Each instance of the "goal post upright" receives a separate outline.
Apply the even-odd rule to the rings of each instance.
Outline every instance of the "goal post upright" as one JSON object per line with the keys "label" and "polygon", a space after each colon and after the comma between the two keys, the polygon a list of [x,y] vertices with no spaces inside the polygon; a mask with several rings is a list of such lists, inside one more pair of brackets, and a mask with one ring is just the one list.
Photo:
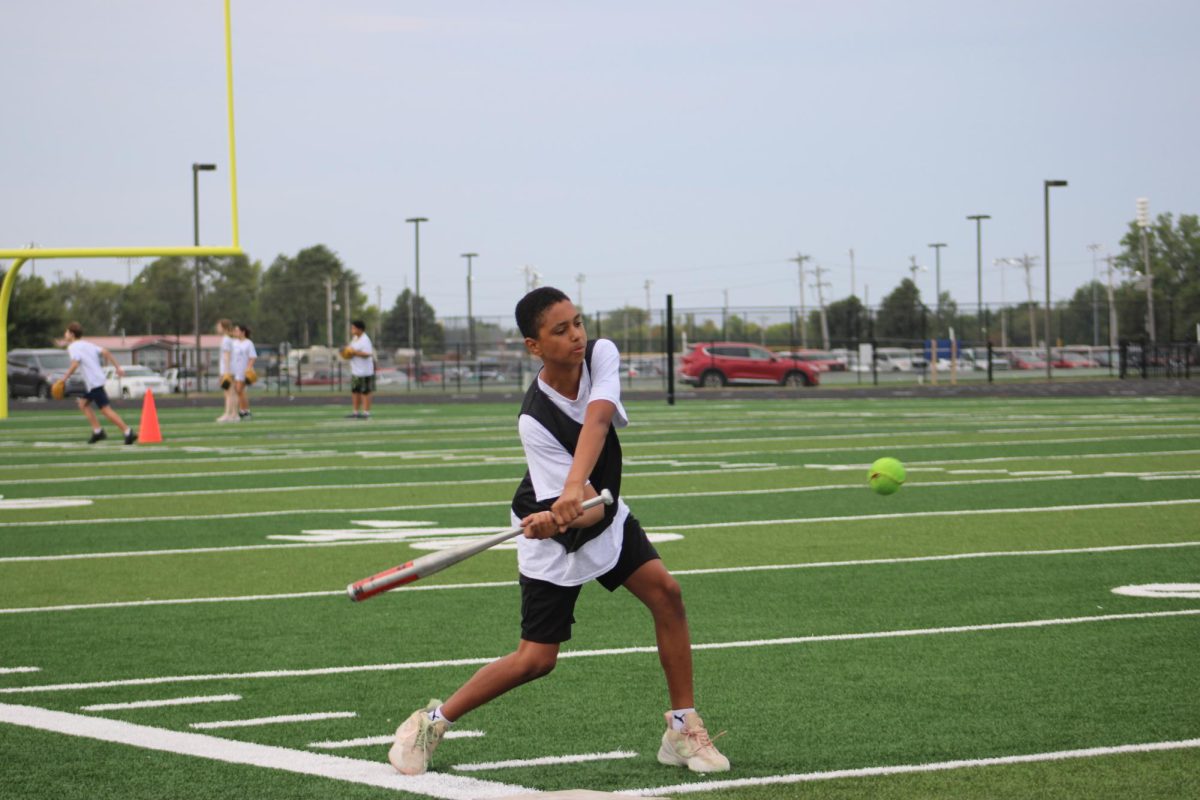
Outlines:
{"label": "goal post upright", "polygon": [[7,358],[8,350],[7,331],[10,303],[19,270],[26,261],[33,259],[137,258],[178,256],[187,257],[217,257],[242,255],[238,218],[235,127],[234,121],[231,0],[223,0],[227,105],[232,243],[228,246],[128,247],[0,249],[0,259],[12,259],[0,285],[0,361],[4,362],[5,368],[0,374],[0,420],[8,418],[9,408],[9,390],[7,374]]}

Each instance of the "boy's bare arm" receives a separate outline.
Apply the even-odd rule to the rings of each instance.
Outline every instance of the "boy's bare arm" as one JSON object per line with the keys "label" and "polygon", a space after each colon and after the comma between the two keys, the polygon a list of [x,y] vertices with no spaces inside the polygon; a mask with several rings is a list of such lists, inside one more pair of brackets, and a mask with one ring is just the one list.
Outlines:
{"label": "boy's bare arm", "polygon": [[101,348],[101,354],[114,368],[117,375],[123,378],[124,374],[123,368],[111,353],[105,348]]}
{"label": "boy's bare arm", "polygon": [[[598,400],[587,405],[583,426],[579,436],[571,468],[559,498],[553,505],[551,510],[560,533],[573,526],[573,522],[583,514],[582,503],[586,497],[584,491],[585,485],[601,453],[612,419],[616,412],[616,405],[606,400]],[[602,487],[593,487],[592,495],[599,491]]]}
{"label": "boy's bare arm", "polygon": [[[539,539],[550,538],[564,532],[557,523],[552,512],[542,511],[529,515],[522,520],[521,524],[526,527],[525,537]],[[589,527],[598,523],[603,519],[604,511],[603,505],[587,509],[565,528],[582,528]],[[589,499],[598,495],[597,491],[592,486],[584,486],[584,498]]]}

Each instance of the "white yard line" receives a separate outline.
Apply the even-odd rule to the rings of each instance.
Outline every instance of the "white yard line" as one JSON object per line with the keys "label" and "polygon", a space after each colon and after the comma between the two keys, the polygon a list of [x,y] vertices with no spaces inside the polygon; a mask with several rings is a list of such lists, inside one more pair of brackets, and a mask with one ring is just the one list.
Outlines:
{"label": "white yard line", "polygon": [[453,770],[465,772],[510,768],[516,768],[534,766],[546,766],[592,762],[597,761],[635,758],[638,754],[632,751],[615,750],[610,752],[555,756],[548,756],[532,758],[458,764],[453,766]]}
{"label": "white yard line", "polygon": [[[346,749],[358,747],[388,745],[392,744],[396,738],[394,734],[383,735],[343,740],[310,742],[307,746],[314,749]],[[486,732],[478,730],[461,730],[453,729],[448,731],[443,735],[443,739],[474,738],[482,738]]]}
{"label": "white yard line", "polygon": [[81,706],[79,710],[90,711],[126,710],[133,709],[154,708],[185,705],[240,701],[242,696],[234,694],[223,694],[174,698],[157,700],[148,700],[117,703],[109,703]]}
{"label": "white yard line", "polygon": [[[1170,611],[1098,615],[944,627],[805,636],[693,644],[692,651],[741,649],[835,642],[958,634],[1141,620],[1163,619],[1200,615],[1200,608]],[[0,694],[23,694],[103,688],[217,681],[315,677],[370,672],[389,672],[485,665],[502,656],[487,656],[455,659],[299,669],[284,669],[253,672],[181,675],[71,683],[51,684],[0,688]],[[633,646],[621,648],[564,651],[559,653],[559,658],[585,658],[643,654],[655,655],[659,651],[653,646]]]}
{"label": "white yard line", "polygon": [[1047,513],[1188,505],[1200,504],[1200,499],[1180,499],[1174,500],[1116,503],[1086,504],[1079,505],[1014,508],[976,509],[947,511],[914,511],[902,513],[801,518],[714,523],[685,524],[653,529],[675,531],[775,525],[806,524],[895,519],[907,519],[1025,513]]}
{"label": "white yard line", "polygon": [[20,667],[0,667],[0,675],[15,674],[22,674],[38,672],[40,671],[40,667],[28,666],[22,666]]}
{"label": "white yard line", "polygon": [[527,787],[441,773],[430,773],[420,776],[401,776],[387,763],[361,760],[221,738],[197,733],[176,731],[119,721],[19,705],[0,704],[0,722],[41,730],[148,749],[236,764],[248,765],[384,788],[448,800],[492,800],[530,791]]}
{"label": "white yard line", "polygon": [[1120,745],[1009,756],[968,759],[929,763],[872,767],[735,779],[718,779],[649,788],[621,790],[621,793],[637,796],[694,793],[755,786],[782,785],[806,782],[945,771],[961,769],[1046,762],[1174,750],[1200,748],[1200,738],[1183,740]]}
{"label": "white yard line", "polygon": [[338,719],[353,718],[357,716],[356,712],[349,711],[345,712],[318,712],[244,719],[190,723],[189,727],[194,729],[201,730],[255,727],[267,725],[282,724]]}
{"label": "white yard line", "polygon": [[[1005,557],[1027,557],[1109,553],[1145,550],[1183,548],[1200,546],[1199,541],[1040,550],[991,551],[920,556],[785,564],[751,565],[734,567],[679,569],[672,570],[672,574],[678,576],[695,576],[840,567],[907,564]],[[341,589],[310,592],[106,602],[102,603],[10,608],[0,609],[0,614],[14,614],[143,607],[152,606],[279,600],[343,596],[347,593]],[[403,587],[403,592],[457,590],[487,588],[504,588],[518,585],[516,581],[482,582],[420,585]]]}

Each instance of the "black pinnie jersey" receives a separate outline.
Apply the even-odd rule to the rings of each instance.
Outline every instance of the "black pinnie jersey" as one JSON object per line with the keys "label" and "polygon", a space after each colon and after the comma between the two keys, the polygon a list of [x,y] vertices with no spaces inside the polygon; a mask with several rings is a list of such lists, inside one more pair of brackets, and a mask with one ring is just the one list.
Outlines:
{"label": "black pinnie jersey", "polygon": [[[618,511],[622,468],[622,451],[614,426],[610,424],[601,453],[589,477],[590,484],[597,492],[608,488],[615,502],[605,507],[602,521],[586,528],[571,529],[552,538],[569,553],[574,552],[610,527]],[[545,428],[569,454],[574,455],[583,425],[566,415],[540,388],[536,376],[525,394],[519,416],[530,416]],[[530,472],[527,470],[513,497],[512,511],[519,519],[540,511],[550,510],[557,497],[538,501]],[[590,373],[593,350],[597,340],[588,341],[585,353],[585,367]]]}

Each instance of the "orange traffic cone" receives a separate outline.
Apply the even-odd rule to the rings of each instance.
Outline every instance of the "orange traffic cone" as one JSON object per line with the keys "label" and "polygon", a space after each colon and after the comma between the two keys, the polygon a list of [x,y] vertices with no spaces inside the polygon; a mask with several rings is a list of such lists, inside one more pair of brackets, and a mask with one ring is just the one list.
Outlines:
{"label": "orange traffic cone", "polygon": [[160,443],[163,441],[159,426],[154,398],[151,390],[147,389],[144,396],[143,406],[138,433],[138,442],[142,444]]}

